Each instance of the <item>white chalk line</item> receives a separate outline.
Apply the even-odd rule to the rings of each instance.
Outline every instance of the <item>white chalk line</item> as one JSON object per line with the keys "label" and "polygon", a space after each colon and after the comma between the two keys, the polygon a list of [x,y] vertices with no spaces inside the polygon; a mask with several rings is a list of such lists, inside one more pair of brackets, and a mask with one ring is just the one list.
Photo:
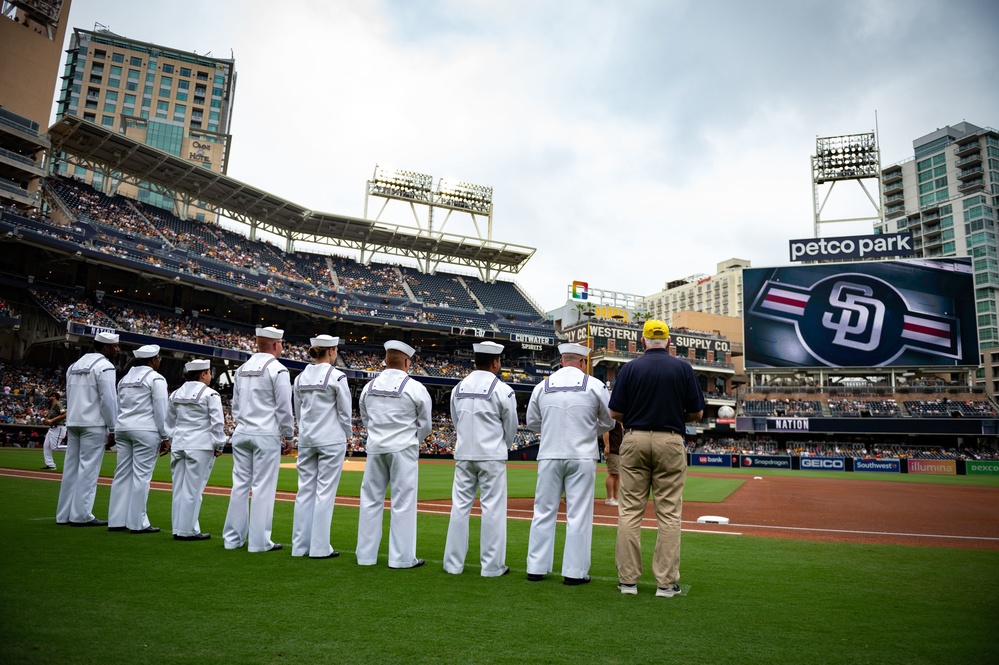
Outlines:
{"label": "white chalk line", "polygon": [[[804,527],[732,523],[728,525],[734,528],[809,532],[813,533],[848,534],[854,535],[923,538],[995,542],[999,542],[999,537],[936,534]],[[0,469],[0,476],[54,481],[61,480],[61,474],[50,472],[33,472],[28,470]],[[450,507],[439,504],[418,503],[418,512],[426,514],[450,515]],[[752,535],[739,531],[731,531],[682,528],[681,532],[723,535]],[[508,519],[531,521],[534,511],[523,509],[508,509]],[[348,507],[359,507],[359,497],[337,497],[336,504]],[[226,496],[231,492],[228,487],[208,486],[204,493],[216,496]],[[150,489],[161,491],[171,491],[169,484],[162,481],[154,481]],[[615,523],[594,522],[595,526],[616,526],[615,516],[595,515],[596,519],[615,520]],[[658,528],[655,519],[647,518],[643,520],[642,529],[652,530]],[[294,503],[294,497],[282,496],[280,491],[275,500]],[[99,477],[99,484],[110,485],[111,478]],[[472,516],[481,516],[481,512],[477,507],[472,509]],[[558,516],[558,522],[565,523],[564,513]],[[45,518],[31,518],[36,520],[55,519],[54,516]],[[697,524],[697,521],[684,521],[688,524]],[[384,507],[389,507],[391,503],[387,499]]]}

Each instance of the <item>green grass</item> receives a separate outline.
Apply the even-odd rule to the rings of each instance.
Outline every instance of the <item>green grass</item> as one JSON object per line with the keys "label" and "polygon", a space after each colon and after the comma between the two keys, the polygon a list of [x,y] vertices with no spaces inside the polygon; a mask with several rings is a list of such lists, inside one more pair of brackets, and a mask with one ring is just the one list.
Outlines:
{"label": "green grass", "polygon": [[[453,463],[448,461],[443,463],[424,463],[420,464],[419,500],[450,500],[453,477]],[[696,477],[690,476],[683,495],[685,501],[721,502],[746,480],[742,478],[725,479]],[[529,498],[534,496],[537,475],[535,463],[518,463],[508,466],[508,497],[513,498]],[[41,450],[0,449],[0,468],[36,470],[42,465]],[[216,459],[209,482],[213,486],[231,487],[232,458],[229,454]],[[339,496],[359,496],[362,471],[343,471],[338,491]],[[293,468],[282,468],[279,474],[278,490],[293,492],[297,490],[297,471]],[[168,455],[158,459],[152,480],[171,482]],[[103,457],[101,476],[113,477],[116,460],[115,454],[108,453]],[[605,472],[598,469],[595,492],[596,498],[605,498]],[[64,453],[56,452],[54,460],[61,471]],[[283,458],[282,462],[293,463],[293,458]]]}
{"label": "green grass", "polygon": [[[999,609],[999,551],[804,542],[692,533],[683,535],[682,596],[658,600],[648,570],[635,597],[622,597],[615,588],[614,527],[594,527],[592,584],[569,589],[555,575],[537,584],[524,579],[528,522],[510,520],[507,560],[514,574],[489,580],[477,576],[478,520],[473,519],[467,573],[451,577],[440,570],[447,516],[419,515],[418,553],[429,565],[413,571],[389,571],[385,564],[386,533],[379,567],[358,568],[351,552],[356,544],[357,510],[337,506],[333,521],[332,543],[344,553],[339,559],[316,561],[292,558],[287,551],[263,554],[224,551],[219,536],[227,499],[205,496],[201,525],[216,536],[204,543],[173,542],[167,534],[137,536],[53,524],[58,482],[0,478],[0,500],[6,511],[0,534],[4,546],[3,579],[0,589],[0,663],[622,663],[898,663],[999,663],[994,621]],[[148,510],[153,524],[169,527],[169,492],[152,491]],[[276,504],[274,540],[289,543],[293,504]],[[106,515],[108,488],[98,488],[96,514]],[[653,534],[646,531],[643,545],[648,563]]]}

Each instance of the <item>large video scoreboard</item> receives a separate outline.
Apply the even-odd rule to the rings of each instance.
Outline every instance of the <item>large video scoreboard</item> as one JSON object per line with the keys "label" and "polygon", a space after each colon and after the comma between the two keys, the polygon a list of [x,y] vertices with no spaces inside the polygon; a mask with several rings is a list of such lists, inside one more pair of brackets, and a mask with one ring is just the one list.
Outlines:
{"label": "large video scoreboard", "polygon": [[979,366],[979,359],[972,266],[969,258],[866,262],[746,269],[743,273],[743,300],[745,355],[745,368],[822,368]]}

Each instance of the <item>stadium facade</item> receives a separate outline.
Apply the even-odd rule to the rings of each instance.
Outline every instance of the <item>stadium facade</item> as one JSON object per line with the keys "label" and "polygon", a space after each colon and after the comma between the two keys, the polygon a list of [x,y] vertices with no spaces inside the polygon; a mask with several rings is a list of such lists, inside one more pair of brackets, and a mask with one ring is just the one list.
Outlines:
{"label": "stadium facade", "polygon": [[914,155],[882,169],[884,222],[876,225],[875,232],[887,234],[911,230],[916,255],[925,258],[970,256],[973,261],[976,315],[982,367],[976,373],[975,384],[994,396],[999,390],[999,259],[996,225],[999,202],[999,131],[963,122],[938,129],[913,141]]}
{"label": "stadium facade", "polygon": [[[235,60],[202,55],[126,38],[97,25],[94,30],[76,28],[71,36],[56,109],[57,119],[74,116],[102,126],[217,173],[227,173],[231,137],[229,133],[236,79]],[[107,169],[99,169],[71,158],[56,164],[55,172],[85,181],[106,194],[119,193],[160,208],[203,220],[214,218],[197,200],[187,200],[164,188],[144,183],[122,182],[121,174]],[[185,205],[197,209],[191,215],[186,214]]]}

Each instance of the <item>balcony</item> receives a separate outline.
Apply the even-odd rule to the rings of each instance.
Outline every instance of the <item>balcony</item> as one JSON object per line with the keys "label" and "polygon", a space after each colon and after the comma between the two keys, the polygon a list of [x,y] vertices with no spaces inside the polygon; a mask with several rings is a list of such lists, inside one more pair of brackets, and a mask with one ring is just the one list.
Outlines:
{"label": "balcony", "polygon": [[957,156],[962,157],[969,155],[976,151],[980,151],[981,145],[980,141],[976,138],[975,140],[964,144],[960,144],[956,146],[954,151]]}
{"label": "balcony", "polygon": [[981,164],[983,159],[980,150],[966,157],[962,158],[957,161],[955,165],[959,168],[963,168],[972,164]]}
{"label": "balcony", "polygon": [[957,174],[957,178],[962,181],[967,180],[974,177],[979,177],[983,175],[985,170],[980,166],[969,168],[961,171]]}
{"label": "balcony", "polygon": [[902,180],[899,180],[890,184],[886,183],[884,186],[884,192],[886,195],[891,194],[898,192],[902,192],[904,188]]}
{"label": "balcony", "polygon": [[903,177],[901,168],[893,168],[895,169],[886,170],[882,176],[882,182],[887,185],[888,184],[902,181]]}
{"label": "balcony", "polygon": [[899,202],[904,201],[904,194],[896,194],[889,196],[885,197],[885,204],[890,205],[895,202]]}
{"label": "balcony", "polygon": [[958,186],[958,191],[964,193],[970,192],[978,188],[985,189],[985,184],[983,178],[980,177],[975,180],[963,182]]}

